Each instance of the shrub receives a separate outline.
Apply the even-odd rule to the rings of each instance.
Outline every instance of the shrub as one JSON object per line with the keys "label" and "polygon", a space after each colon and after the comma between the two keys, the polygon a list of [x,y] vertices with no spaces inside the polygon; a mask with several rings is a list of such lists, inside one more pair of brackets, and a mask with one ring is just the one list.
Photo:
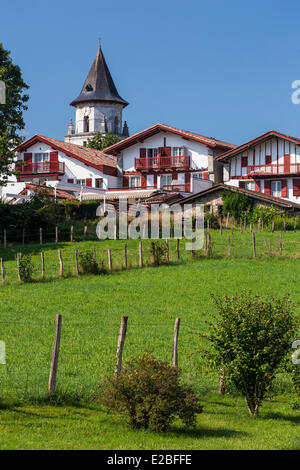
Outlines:
{"label": "shrub", "polygon": [[165,245],[162,243],[157,241],[157,242],[152,241],[151,244],[150,249],[150,253],[152,256],[154,265],[156,266],[160,266],[164,261],[166,257],[166,245]]}
{"label": "shrub", "polygon": [[255,296],[250,292],[244,291],[237,297],[220,299],[213,296],[214,301],[220,316],[216,323],[212,327],[212,331],[208,338],[212,345],[211,359],[216,366],[225,373],[225,377],[243,394],[246,400],[250,416],[257,417],[260,406],[267,391],[270,387],[276,372],[291,347],[292,339],[296,326],[295,319],[292,313],[292,306],[288,296],[278,299]]}
{"label": "shrub", "polygon": [[205,211],[204,221],[207,227],[207,223],[209,220],[209,224],[210,228],[214,229],[218,229],[219,227],[219,222],[218,218],[214,213],[206,212]]}
{"label": "shrub", "polygon": [[244,194],[237,192],[224,189],[223,194],[222,193],[223,205],[222,210],[224,217],[228,213],[232,216],[238,219],[243,216],[243,212],[251,212],[253,205],[253,200]]}
{"label": "shrub", "polygon": [[32,275],[34,271],[34,268],[32,263],[31,256],[30,254],[23,254],[19,256],[19,269],[20,277],[22,282],[31,282],[32,280]]}
{"label": "shrub", "polygon": [[294,388],[298,398],[298,403],[300,407],[300,365],[298,364],[294,366],[292,378],[293,377]]}
{"label": "shrub", "polygon": [[87,251],[79,252],[78,255],[78,262],[79,270],[81,274],[104,274],[105,270],[103,261],[102,260],[99,264],[96,260],[94,252],[91,250],[85,250]]}
{"label": "shrub", "polygon": [[119,377],[120,378],[107,378],[104,384],[101,400],[103,404],[111,409],[125,414],[128,416],[131,427],[149,429],[155,431],[166,431],[170,426],[176,415],[180,418],[186,427],[194,427],[196,422],[196,414],[202,412],[203,408],[199,403],[198,398],[190,387],[179,384],[180,372],[178,368],[172,367],[166,362],[157,360],[150,352],[145,352],[144,354],[133,359],[126,363]]}

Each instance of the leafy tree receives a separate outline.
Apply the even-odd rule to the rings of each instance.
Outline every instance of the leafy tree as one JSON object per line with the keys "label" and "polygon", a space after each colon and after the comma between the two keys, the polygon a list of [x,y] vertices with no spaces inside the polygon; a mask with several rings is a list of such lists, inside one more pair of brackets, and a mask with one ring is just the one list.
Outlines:
{"label": "leafy tree", "polygon": [[244,194],[238,192],[232,191],[225,189],[222,194],[223,204],[223,213],[225,216],[228,212],[232,216],[237,219],[242,216],[243,212],[247,212],[251,210],[253,205],[252,199],[251,199]]}
{"label": "leafy tree", "polygon": [[231,382],[245,397],[250,416],[256,418],[261,404],[271,384],[278,369],[291,347],[296,327],[296,320],[293,314],[293,308],[288,296],[278,299],[268,297],[264,298],[243,290],[240,296],[221,299],[215,296],[213,298],[220,315],[215,324],[211,325],[212,331],[208,338],[212,345],[212,350],[209,354],[213,362],[225,375],[227,382]]}
{"label": "leafy tree", "polygon": [[[11,150],[13,146],[12,139],[9,134],[9,130],[7,129],[2,134],[0,130],[0,187],[6,184],[9,177],[15,173],[13,163],[15,158],[15,154]],[[1,109],[0,110],[0,117],[1,115]],[[1,104],[0,107],[1,108]]]}
{"label": "leafy tree", "polygon": [[120,141],[120,137],[111,133],[109,133],[106,135],[102,135],[101,133],[97,133],[91,140],[90,138],[87,145],[89,148],[93,148],[98,150],[102,150]]}
{"label": "leafy tree", "polygon": [[28,89],[28,85],[24,82],[20,68],[18,65],[13,64],[12,60],[10,57],[10,51],[4,49],[3,44],[0,42],[0,80],[4,82],[6,87],[6,104],[0,104],[0,136],[7,132],[14,141],[21,139],[17,136],[17,132],[25,127],[25,124],[23,118],[23,111],[27,110],[26,104],[29,99],[29,97],[24,91]]}

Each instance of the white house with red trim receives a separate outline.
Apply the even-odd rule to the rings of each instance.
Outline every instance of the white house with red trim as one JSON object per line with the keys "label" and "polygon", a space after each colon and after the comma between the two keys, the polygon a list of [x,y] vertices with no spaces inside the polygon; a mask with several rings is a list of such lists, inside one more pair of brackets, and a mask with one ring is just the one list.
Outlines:
{"label": "white house with red trim", "polygon": [[117,161],[115,157],[108,155],[101,151],[65,142],[39,135],[35,135],[15,148],[16,156],[17,182],[8,183],[2,190],[2,197],[9,198],[15,194],[19,194],[26,186],[26,183],[32,183],[35,185],[42,185],[51,186],[67,190],[76,193],[82,192],[94,193],[104,193],[108,188],[117,186],[118,180]]}
{"label": "white house with red trim", "polygon": [[217,160],[224,164],[224,171],[223,175],[224,183],[242,188],[259,192],[276,197],[281,197],[297,203],[300,203],[300,139],[296,138],[272,130],[217,157]]}
{"label": "white house with red trim", "polygon": [[158,123],[105,149],[105,153],[117,158],[119,171],[122,176],[118,188],[114,188],[114,192],[136,191],[141,194],[158,189],[163,189],[182,192],[197,192],[222,180],[223,165],[215,158],[225,151],[235,149],[235,145],[188,131],[184,131],[168,125]]}

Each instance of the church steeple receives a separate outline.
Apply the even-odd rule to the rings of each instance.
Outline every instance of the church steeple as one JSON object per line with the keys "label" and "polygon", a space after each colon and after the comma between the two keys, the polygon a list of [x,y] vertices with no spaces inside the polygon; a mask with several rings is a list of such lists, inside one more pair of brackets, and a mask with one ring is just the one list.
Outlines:
{"label": "church steeple", "polygon": [[120,97],[114,83],[107,65],[100,45],[93,63],[91,67],[80,94],[70,105],[75,106],[80,103],[89,102],[101,102],[120,103],[124,107],[128,105],[128,103]]}
{"label": "church steeple", "polygon": [[71,106],[76,107],[76,122],[75,131],[71,132],[70,125],[68,129],[68,134],[65,138],[65,141],[81,145],[86,145],[89,139],[93,137],[97,132],[103,135],[110,133],[117,135],[121,138],[127,137],[129,134],[127,124],[122,127],[122,110],[129,104],[119,94],[113,80],[106,62],[100,44],[98,51],[79,95],[76,99],[71,102]]}

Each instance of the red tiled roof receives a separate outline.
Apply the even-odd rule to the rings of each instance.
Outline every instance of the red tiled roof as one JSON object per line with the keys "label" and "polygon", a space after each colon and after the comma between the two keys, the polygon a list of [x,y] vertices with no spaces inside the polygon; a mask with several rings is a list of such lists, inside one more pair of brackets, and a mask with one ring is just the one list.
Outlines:
{"label": "red tiled roof", "polygon": [[216,139],[212,137],[206,137],[192,132],[179,129],[172,126],[167,125],[160,123],[154,125],[127,138],[123,140],[104,149],[106,153],[112,154],[112,155],[116,154],[123,149],[128,147],[142,140],[158,133],[162,131],[165,132],[170,132],[181,136],[189,140],[191,140],[206,144],[208,146],[213,148],[218,147],[226,149],[233,149],[237,147],[232,144]]}
{"label": "red tiled roof", "polygon": [[234,156],[235,155],[257,143],[264,141],[270,138],[271,137],[279,137],[300,145],[300,139],[283,134],[273,130],[271,130],[266,133],[260,136],[230,150],[216,157],[216,160],[224,161]]}
{"label": "red tiled roof", "polygon": [[269,195],[259,192],[249,190],[230,185],[220,183],[202,191],[194,194],[183,199],[178,203],[183,204],[190,202],[202,196],[207,194],[212,193],[221,189],[242,193],[252,198],[260,200],[267,203],[273,203],[278,206],[288,209],[295,209],[300,210],[300,204],[295,203],[286,199]]}
{"label": "red tiled roof", "polygon": [[35,143],[38,142],[42,142],[50,145],[53,149],[61,151],[67,155],[97,169],[98,169],[104,172],[110,167],[116,171],[117,166],[117,162],[116,158],[106,154],[102,151],[65,142],[61,141],[51,138],[43,136],[37,134],[30,139],[24,142],[14,149],[14,151],[21,151],[25,150]]}
{"label": "red tiled roof", "polygon": [[[26,183],[25,187],[20,194],[26,194],[27,190],[29,190],[37,192],[46,192],[50,195],[48,196],[54,197],[55,193],[54,188],[52,188],[45,186],[37,185]],[[77,200],[77,198],[72,194],[66,191],[60,190],[61,189],[56,189],[56,197],[59,199],[68,199]]]}

